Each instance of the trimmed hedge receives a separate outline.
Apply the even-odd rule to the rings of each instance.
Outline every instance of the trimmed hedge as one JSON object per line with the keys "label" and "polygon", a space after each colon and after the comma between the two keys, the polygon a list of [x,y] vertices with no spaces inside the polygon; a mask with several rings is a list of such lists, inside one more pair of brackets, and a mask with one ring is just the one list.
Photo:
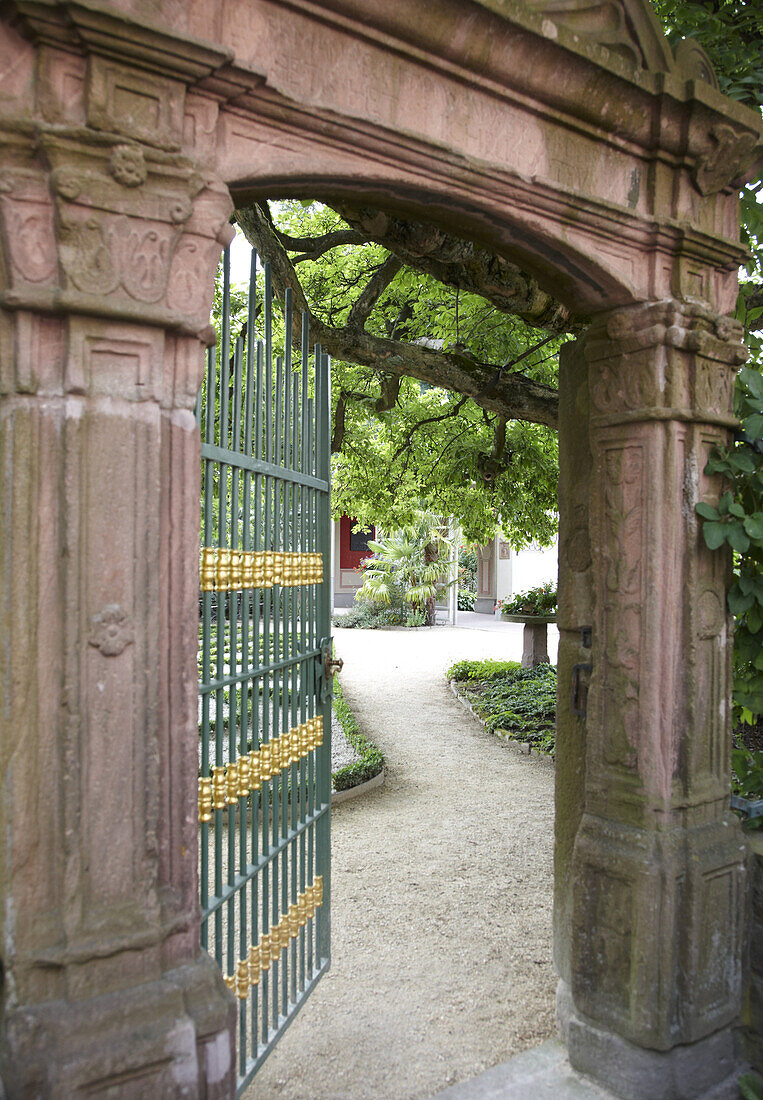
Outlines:
{"label": "trimmed hedge", "polygon": [[495,659],[487,659],[483,660],[462,660],[450,666],[446,674],[447,678],[459,681],[489,681],[501,678],[518,671],[521,666],[519,662],[513,661],[503,661]]}
{"label": "trimmed hedge", "polygon": [[333,786],[335,791],[347,790],[373,778],[385,768],[385,759],[382,753],[361,731],[353,714],[344,697],[337,677],[335,678],[333,708],[337,718],[349,743],[360,756],[359,760],[336,770],[332,775]]}

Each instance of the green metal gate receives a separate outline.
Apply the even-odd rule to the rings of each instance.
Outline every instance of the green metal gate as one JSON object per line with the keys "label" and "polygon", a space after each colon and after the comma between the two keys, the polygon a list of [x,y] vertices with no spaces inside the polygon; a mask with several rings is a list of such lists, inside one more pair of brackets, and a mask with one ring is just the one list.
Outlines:
{"label": "green metal gate", "polygon": [[222,326],[217,348],[210,349],[197,411],[202,440],[202,545],[201,549],[199,751],[200,882],[203,946],[215,957],[238,1004],[238,1091],[240,1095],[329,965],[331,653],[329,593],[329,361],[318,346],[310,356],[307,320],[303,317],[301,349],[292,349],[292,307],[288,290],[282,316],[274,314],[269,266],[258,274],[256,254],[252,254],[246,329],[233,340],[231,332],[230,257],[223,256]]}

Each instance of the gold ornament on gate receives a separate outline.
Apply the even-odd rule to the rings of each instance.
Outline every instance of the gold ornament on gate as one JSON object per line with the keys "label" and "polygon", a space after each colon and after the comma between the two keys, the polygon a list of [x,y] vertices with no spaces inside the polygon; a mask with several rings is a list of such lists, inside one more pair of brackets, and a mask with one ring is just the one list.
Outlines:
{"label": "gold ornament on gate", "polygon": [[216,583],[216,549],[207,547],[202,549],[200,573],[200,580],[201,590],[205,592],[210,591],[214,591]]}
{"label": "gold ornament on gate", "polygon": [[250,974],[248,960],[244,959],[239,961],[237,965],[237,979],[235,992],[239,999],[243,1000],[247,998],[250,987]]}
{"label": "gold ornament on gate", "polygon": [[213,767],[212,786],[212,794],[213,806],[216,811],[224,808],[226,804],[226,788],[225,769],[222,765]]}
{"label": "gold ornament on gate", "polygon": [[261,971],[260,952],[260,945],[250,945],[248,959],[250,984],[253,986],[259,983]]}
{"label": "gold ornament on gate", "polygon": [[262,745],[259,751],[260,759],[261,779],[264,782],[270,779],[272,774],[271,755],[271,748],[269,742]]}
{"label": "gold ornament on gate", "polygon": [[248,797],[250,789],[250,760],[249,756],[245,754],[238,759],[238,797]]}
{"label": "gold ornament on gate", "polygon": [[216,582],[218,590],[226,590],[231,587],[232,571],[232,553],[230,549],[226,548],[219,548],[217,560],[217,580]]}
{"label": "gold ornament on gate", "polygon": [[227,765],[226,776],[226,801],[228,805],[236,805],[239,796],[238,794],[239,776],[237,763],[233,762]]}
{"label": "gold ornament on gate", "polygon": [[208,777],[199,777],[199,798],[198,802],[199,814],[199,821],[203,823],[209,823],[212,819],[212,780]]}
{"label": "gold ornament on gate", "polygon": [[259,791],[261,788],[261,763],[258,751],[253,751],[248,754],[249,758],[250,780],[250,786],[253,791]]}

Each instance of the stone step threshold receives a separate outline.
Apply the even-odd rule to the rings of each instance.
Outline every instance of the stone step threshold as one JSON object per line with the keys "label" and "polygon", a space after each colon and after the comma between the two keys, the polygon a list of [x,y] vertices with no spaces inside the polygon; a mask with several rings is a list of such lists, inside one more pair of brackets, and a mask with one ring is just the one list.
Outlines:
{"label": "stone step threshold", "polygon": [[[565,1045],[559,1039],[553,1039],[522,1053],[474,1078],[452,1086],[436,1094],[430,1100],[551,1100],[621,1100],[623,1093],[615,1094],[576,1071],[570,1065]],[[740,1095],[737,1083],[739,1074],[749,1067],[741,1063],[736,1071],[722,1082],[698,1097],[694,1091],[687,1092],[679,1087],[679,1092],[683,1100],[736,1100]],[[652,1100],[651,1090],[643,1091],[637,1085],[626,1092],[635,1100]]]}
{"label": "stone step threshold", "polygon": [[558,1040],[548,1040],[539,1046],[515,1056],[507,1062],[489,1069],[478,1077],[452,1086],[437,1094],[431,1100],[542,1100],[546,1097],[553,1100],[616,1100],[615,1096],[574,1071],[569,1063],[565,1046]]}

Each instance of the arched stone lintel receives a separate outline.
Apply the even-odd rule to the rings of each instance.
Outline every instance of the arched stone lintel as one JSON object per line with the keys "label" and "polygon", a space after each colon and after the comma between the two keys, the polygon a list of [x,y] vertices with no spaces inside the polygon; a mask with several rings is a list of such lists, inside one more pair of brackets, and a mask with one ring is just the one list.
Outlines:
{"label": "arched stone lintel", "polygon": [[[582,809],[573,850],[572,933],[566,963],[577,1013],[650,1054],[726,1028],[738,1002],[739,851],[725,808],[728,763],[721,736],[728,693],[722,564],[700,545],[692,503],[718,491],[703,481],[704,457],[730,424],[730,378],[740,350],[721,313],[729,311],[737,262],[734,188],[754,160],[760,121],[715,93],[669,74],[625,70],[506,20],[485,58],[440,56],[427,40],[407,44],[361,21],[369,6],[355,3],[343,26],[319,3],[297,19],[295,4],[254,2],[226,9],[160,0],[151,28],[127,0],[121,8],[14,4],[18,21],[0,23],[3,163],[1,193],[0,432],[10,530],[0,587],[12,727],[3,742],[2,836],[3,1068],[11,1093],[44,1089],[63,1079],[63,1096],[110,1078],[164,1095],[229,1095],[232,1085],[230,1001],[217,971],[198,953],[194,789],[198,440],[192,418],[216,260],[228,235],[229,187],[302,186],[340,177],[353,196],[375,187],[425,215],[428,207],[468,233],[518,252],[547,279],[564,266],[563,297],[597,316],[586,343],[590,355],[593,665]],[[263,64],[218,42],[233,31]],[[685,651],[688,671],[664,656]],[[712,956],[721,928],[727,951]],[[134,1024],[151,1033],[136,1047]],[[404,88],[401,111],[388,90]]]}

